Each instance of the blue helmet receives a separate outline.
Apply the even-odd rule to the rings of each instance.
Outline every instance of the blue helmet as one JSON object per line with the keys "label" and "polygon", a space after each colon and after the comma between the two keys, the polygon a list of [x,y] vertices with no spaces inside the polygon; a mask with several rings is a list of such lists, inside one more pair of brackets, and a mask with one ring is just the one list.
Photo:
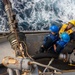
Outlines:
{"label": "blue helmet", "polygon": [[58,33],[59,29],[58,26],[54,25],[52,25],[49,29],[51,32]]}
{"label": "blue helmet", "polygon": [[61,34],[60,37],[64,42],[69,42],[70,40],[70,35],[69,37],[68,33],[65,32]]}

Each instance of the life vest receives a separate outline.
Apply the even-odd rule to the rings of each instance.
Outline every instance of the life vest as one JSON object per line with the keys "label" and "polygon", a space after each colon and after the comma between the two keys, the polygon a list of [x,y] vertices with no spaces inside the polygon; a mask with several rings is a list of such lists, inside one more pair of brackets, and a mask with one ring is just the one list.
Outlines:
{"label": "life vest", "polygon": [[59,38],[58,34],[54,35],[50,33],[50,34],[45,37],[43,43],[44,45],[47,41],[52,40],[52,42],[50,43],[52,43],[58,40]]}
{"label": "life vest", "polygon": [[58,35],[49,34],[48,37],[50,37],[54,42],[57,38],[58,40]]}
{"label": "life vest", "polygon": [[61,52],[64,48],[66,46],[67,42],[64,42],[64,41],[60,39],[60,40],[56,42],[56,46],[58,46],[56,49],[56,53],[61,53]]}
{"label": "life vest", "polygon": [[49,38],[53,40],[53,42],[57,40],[58,39],[58,35],[54,35],[50,33],[50,34],[45,37],[44,41],[48,40],[46,39]]}
{"label": "life vest", "polygon": [[66,31],[65,30],[67,26],[67,24],[63,24],[63,25],[60,30],[59,33],[59,34],[63,34],[61,33],[65,32],[69,34],[73,33],[73,31],[74,30],[70,29]]}
{"label": "life vest", "polygon": [[56,44],[61,46],[63,49],[67,43],[67,42],[62,41],[64,40],[60,40],[56,42]]}

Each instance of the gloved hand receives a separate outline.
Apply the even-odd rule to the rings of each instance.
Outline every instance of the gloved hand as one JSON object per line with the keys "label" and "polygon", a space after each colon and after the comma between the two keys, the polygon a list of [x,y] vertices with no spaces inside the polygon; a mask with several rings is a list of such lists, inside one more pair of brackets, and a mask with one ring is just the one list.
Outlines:
{"label": "gloved hand", "polygon": [[43,53],[45,52],[43,51],[45,51],[43,47],[39,47],[41,48],[37,51],[36,50],[36,54]]}
{"label": "gloved hand", "polygon": [[44,47],[40,47],[40,48],[39,52],[42,53],[44,53],[45,49]]}
{"label": "gloved hand", "polygon": [[45,49],[43,45],[42,44],[39,50],[39,51],[36,52],[36,54],[40,53],[44,53]]}

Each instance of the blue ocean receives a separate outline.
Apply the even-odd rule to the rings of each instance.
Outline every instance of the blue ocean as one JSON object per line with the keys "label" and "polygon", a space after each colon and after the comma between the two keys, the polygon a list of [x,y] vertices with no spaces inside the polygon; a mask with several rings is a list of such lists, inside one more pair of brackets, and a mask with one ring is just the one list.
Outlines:
{"label": "blue ocean", "polygon": [[[18,25],[20,30],[48,30],[49,28],[49,26],[53,25],[51,24],[55,24],[59,26],[60,26],[64,23],[67,23],[69,20],[74,19],[75,19],[75,0],[10,0],[10,1],[12,4],[12,9],[16,15],[16,19],[18,20]],[[8,31],[9,29],[7,16],[4,8],[4,4],[3,4],[2,0],[0,0],[0,32],[3,31]]]}

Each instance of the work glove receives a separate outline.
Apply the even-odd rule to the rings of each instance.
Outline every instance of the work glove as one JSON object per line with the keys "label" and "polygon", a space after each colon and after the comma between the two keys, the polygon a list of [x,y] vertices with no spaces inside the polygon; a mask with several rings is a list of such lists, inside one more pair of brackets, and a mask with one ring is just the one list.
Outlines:
{"label": "work glove", "polygon": [[39,52],[42,53],[44,53],[45,49],[44,47],[40,47],[40,48]]}

